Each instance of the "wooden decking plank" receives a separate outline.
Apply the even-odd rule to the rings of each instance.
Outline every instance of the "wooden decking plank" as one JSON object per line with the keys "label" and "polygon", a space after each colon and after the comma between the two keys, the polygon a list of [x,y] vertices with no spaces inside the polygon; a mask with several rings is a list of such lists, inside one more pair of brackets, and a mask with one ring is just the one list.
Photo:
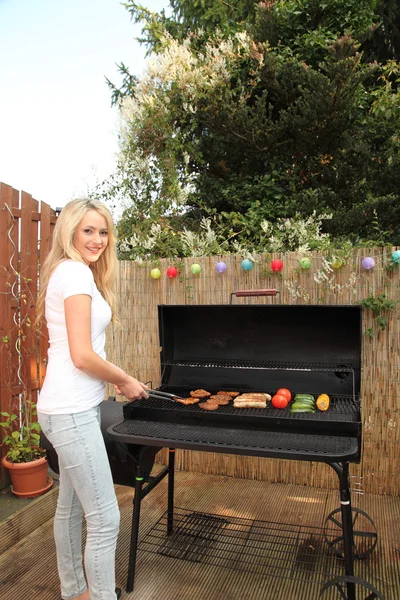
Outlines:
{"label": "wooden decking plank", "polygon": [[[122,599],[143,600],[245,600],[315,600],[319,599],[320,585],[272,576],[274,573],[260,575],[196,562],[191,562],[143,551],[139,545],[135,589],[130,595],[123,591]],[[185,472],[176,472],[175,506],[182,506],[184,510],[218,514],[230,519],[254,519],[264,521],[281,521],[286,517],[289,523],[296,523],[295,516],[299,517],[303,527],[322,526],[325,517],[337,500],[337,492],[283,484],[274,484]],[[59,597],[52,526],[52,518],[0,556],[0,597],[28,597],[32,600],[54,600]],[[390,600],[394,600],[398,597],[400,567],[398,557],[398,517],[400,506],[400,498],[368,495],[359,502],[360,508],[372,513],[380,534],[378,547],[368,560],[355,562],[356,573],[372,583]],[[121,513],[121,530],[118,543],[116,567],[118,585],[124,589],[127,575],[133,492],[130,488],[116,486]],[[145,541],[153,527],[166,511],[167,483],[164,479],[142,502],[140,540]],[[335,597],[329,593],[323,600],[330,600]],[[239,552],[235,560],[241,560]]]}

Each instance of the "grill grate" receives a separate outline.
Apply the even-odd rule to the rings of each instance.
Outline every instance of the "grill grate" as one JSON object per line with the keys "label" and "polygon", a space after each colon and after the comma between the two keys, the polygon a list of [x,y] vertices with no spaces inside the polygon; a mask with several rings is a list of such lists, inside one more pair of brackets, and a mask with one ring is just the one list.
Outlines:
{"label": "grill grate", "polygon": [[[337,460],[359,460],[360,444],[360,401],[350,396],[332,396],[329,410],[312,413],[290,413],[290,405],[284,409],[275,409],[269,402],[265,409],[250,408],[246,409],[235,409],[232,404],[220,406],[214,411],[205,411],[197,404],[187,406],[171,400],[153,397],[137,400],[125,405],[123,411],[125,420],[124,424],[118,425],[113,431],[127,436],[131,434],[140,437],[139,443],[173,447],[189,443],[191,447],[201,450],[209,450],[208,446],[212,445],[215,451],[227,451],[250,455],[254,453],[260,456],[274,456],[284,458],[294,458],[297,453],[299,459],[328,461]],[[162,386],[161,389],[180,396],[189,396],[190,389],[180,387]],[[215,392],[210,387],[208,391]]]}
{"label": "grill grate", "polygon": [[178,517],[175,524],[173,537],[168,536],[162,544],[158,553],[168,556],[193,561],[193,546],[197,554],[197,560],[194,562],[204,562],[200,559],[206,555],[210,548],[214,547],[219,541],[221,528],[229,525],[229,521],[223,518],[208,514],[200,513],[187,513],[183,518]]}
{"label": "grill grate", "polygon": [[203,425],[196,427],[192,425],[174,424],[163,422],[127,419],[113,427],[113,434],[122,441],[135,439],[135,443],[176,447],[181,443],[183,447],[224,452],[224,450],[240,454],[294,458],[306,460],[319,460],[327,462],[336,460],[357,459],[359,454],[359,445],[356,438],[324,435],[311,435],[270,431],[246,430],[208,426]]}
{"label": "grill grate", "polygon": [[168,516],[166,512],[140,543],[139,550],[187,561],[200,563],[240,571],[318,584],[323,584],[328,579],[342,575],[343,564],[328,547],[324,539],[325,532],[316,527],[263,521],[229,516],[219,516],[198,512],[190,512],[185,509],[174,507],[174,530],[171,535],[167,535]]}
{"label": "grill grate", "polygon": [[[279,419],[314,420],[327,422],[334,421],[348,421],[357,422],[359,419],[360,403],[359,399],[351,396],[332,396],[329,411],[324,412],[318,411],[315,413],[290,413],[290,403],[286,409],[281,409],[278,411],[268,402],[267,407],[261,411],[256,409],[235,409],[232,404],[219,407],[217,413],[223,415],[235,415],[239,417],[249,415],[255,415],[261,419],[264,417],[279,417]],[[167,400],[162,400],[154,398],[135,400],[130,406],[134,415],[135,409],[153,409],[159,411],[163,411],[170,410],[204,414],[204,410],[200,408],[197,404],[191,405],[185,405]],[[188,397],[192,388],[161,386],[160,390],[175,394],[182,397]],[[219,390],[209,390],[213,394]]]}

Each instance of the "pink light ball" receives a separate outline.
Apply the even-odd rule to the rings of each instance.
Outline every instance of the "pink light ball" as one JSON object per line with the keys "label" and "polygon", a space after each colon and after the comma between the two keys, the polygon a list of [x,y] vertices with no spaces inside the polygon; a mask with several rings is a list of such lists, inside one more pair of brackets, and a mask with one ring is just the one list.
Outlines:
{"label": "pink light ball", "polygon": [[156,268],[155,268],[153,269],[152,269],[150,274],[152,279],[159,279],[161,277],[161,273],[160,269]]}
{"label": "pink light ball", "polygon": [[277,259],[271,262],[271,267],[272,271],[276,273],[281,271],[283,267],[283,263],[281,260]]}
{"label": "pink light ball", "polygon": [[195,263],[191,265],[190,269],[192,273],[192,274],[196,275],[200,274],[201,270],[201,266],[200,265]]}
{"label": "pink light ball", "polygon": [[178,276],[178,271],[175,267],[171,266],[167,268],[167,276],[170,278],[176,278],[177,274]]}
{"label": "pink light ball", "polygon": [[365,257],[364,259],[363,257],[362,264],[361,262],[363,268],[367,270],[372,270],[375,265],[375,260],[371,257]]}
{"label": "pink light ball", "polygon": [[216,264],[216,271],[221,274],[226,272],[227,268],[227,267],[226,263],[221,261]]}
{"label": "pink light ball", "polygon": [[244,259],[241,263],[241,265],[242,269],[246,271],[250,271],[253,267],[253,263],[252,261],[248,259]]}

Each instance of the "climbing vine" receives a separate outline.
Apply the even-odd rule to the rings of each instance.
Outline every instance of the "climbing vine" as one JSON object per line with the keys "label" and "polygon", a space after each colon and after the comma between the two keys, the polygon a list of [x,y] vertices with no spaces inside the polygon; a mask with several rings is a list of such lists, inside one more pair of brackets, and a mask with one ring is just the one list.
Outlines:
{"label": "climbing vine", "polygon": [[[370,291],[370,294],[360,302],[360,305],[367,309],[371,310],[378,326],[380,330],[384,331],[388,325],[388,312],[394,309],[399,300],[392,300],[387,297],[386,294],[382,293],[375,296]],[[370,337],[373,338],[375,334],[373,327],[371,327],[366,329],[364,333]]]}

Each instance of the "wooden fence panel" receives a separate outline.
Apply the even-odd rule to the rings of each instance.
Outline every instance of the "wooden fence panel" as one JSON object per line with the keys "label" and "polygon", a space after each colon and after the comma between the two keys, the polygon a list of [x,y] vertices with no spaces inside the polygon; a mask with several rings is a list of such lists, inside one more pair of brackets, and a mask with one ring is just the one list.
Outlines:
{"label": "wooden fence panel", "polygon": [[[13,273],[18,267],[18,227],[13,213],[18,206],[18,195],[14,189],[7,185],[0,183],[0,205],[1,209],[0,230],[0,337],[1,349],[0,372],[0,410],[6,411],[9,407],[17,379],[18,360],[14,351],[16,339],[16,331],[14,321],[16,314],[16,304],[12,300],[12,293]],[[0,465],[0,489],[4,484],[4,472]]]}
{"label": "wooden fence panel", "polygon": [[[43,202],[39,208],[39,202],[26,192],[20,192],[5,184],[0,182],[0,337],[1,350],[0,367],[0,410],[8,412],[11,407],[17,407],[20,393],[25,392],[30,395],[32,400],[36,401],[40,384],[44,378],[45,360],[41,360],[47,353],[47,335],[45,330],[40,337],[34,326],[39,272],[40,264],[44,261],[50,248],[52,232],[56,221],[56,212]],[[0,489],[9,481],[4,472],[0,466]]]}
{"label": "wooden fence panel", "polygon": [[0,326],[1,344],[0,367],[0,410],[5,410],[8,398],[8,390],[5,383],[5,374],[9,367],[8,360],[9,336],[12,326],[12,312],[10,304],[10,283],[9,279],[10,261],[13,255],[13,247],[8,234],[13,223],[12,208],[12,188],[4,184],[0,184],[0,200],[1,204],[0,233]]}
{"label": "wooden fence panel", "polygon": [[16,341],[16,327],[15,322],[17,305],[12,296],[14,279],[13,275],[18,269],[18,224],[13,212],[18,208],[18,192],[9,186],[0,183],[0,193],[2,213],[0,229],[1,244],[0,263],[2,280],[1,289],[1,297],[2,301],[0,314],[1,332],[1,340],[2,374],[0,390],[0,407],[5,411],[8,404],[8,397],[12,394],[17,381],[17,362],[14,350]]}
{"label": "wooden fence panel", "polygon": [[22,338],[21,351],[22,355],[21,376],[24,382],[27,395],[35,402],[37,401],[38,384],[36,335],[34,326],[38,279],[38,221],[34,219],[34,213],[38,213],[38,202],[25,192],[21,193],[21,218],[20,241],[20,274],[22,295],[20,309],[20,314],[22,325],[21,332]]}
{"label": "wooden fence panel", "polygon": [[[19,268],[19,254],[18,250],[19,240],[19,225],[18,220],[15,215],[19,210],[19,191],[13,188],[12,189],[11,205],[14,218],[10,222],[10,228],[8,231],[8,236],[11,241],[9,268],[9,283],[8,294],[12,289],[12,285],[16,285],[16,279],[13,274],[17,272]],[[17,315],[17,303],[11,296],[10,301],[11,320],[10,339],[8,343],[9,353],[9,360],[7,374],[9,378],[10,388],[9,392],[11,396],[17,394],[18,370],[18,364],[17,355],[15,350],[17,338],[17,329],[16,325]]]}
{"label": "wooden fence panel", "polygon": [[[41,202],[41,209],[40,234],[39,261],[39,269],[45,260],[51,247],[52,237],[54,227],[56,220],[56,212],[47,203]],[[39,362],[38,366],[39,388],[40,389],[43,383],[46,370],[48,343],[47,328],[43,322],[39,337]]]}

